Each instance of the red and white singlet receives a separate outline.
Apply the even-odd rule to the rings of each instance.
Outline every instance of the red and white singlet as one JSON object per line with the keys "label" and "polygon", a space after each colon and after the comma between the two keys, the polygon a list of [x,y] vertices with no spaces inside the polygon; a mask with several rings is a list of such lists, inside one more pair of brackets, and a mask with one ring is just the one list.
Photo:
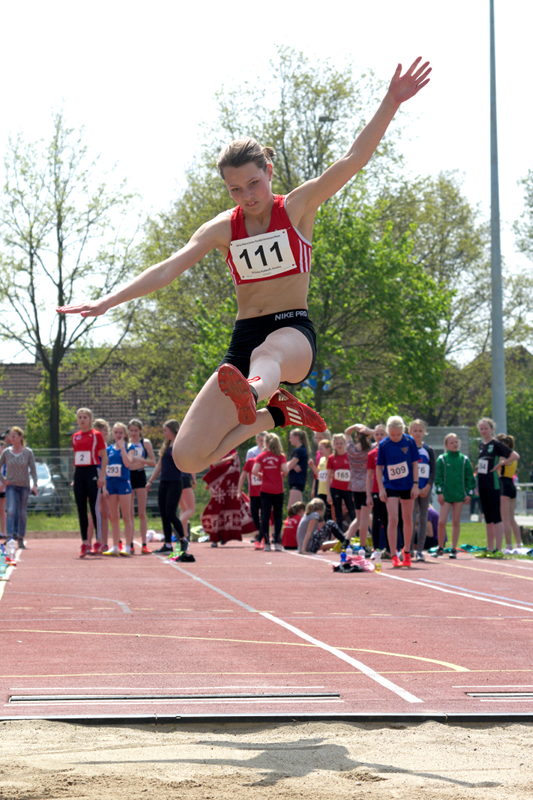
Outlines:
{"label": "red and white singlet", "polygon": [[249,237],[247,233],[243,209],[239,206],[234,208],[231,217],[231,241],[226,261],[236,285],[272,279],[302,273],[310,273],[312,246],[292,225],[285,209],[285,196],[275,195],[268,232]]}
{"label": "red and white singlet", "polygon": [[72,445],[74,452],[74,462],[75,466],[98,466],[100,462],[99,452],[106,449],[105,441],[101,432],[91,429],[85,432],[80,430],[72,435]]}

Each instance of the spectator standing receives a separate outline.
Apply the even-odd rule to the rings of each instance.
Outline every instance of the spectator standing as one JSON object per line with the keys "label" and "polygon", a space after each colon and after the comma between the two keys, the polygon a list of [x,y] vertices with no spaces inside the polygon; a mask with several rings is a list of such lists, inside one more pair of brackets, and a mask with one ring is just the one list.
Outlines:
{"label": "spectator standing", "polygon": [[[111,549],[103,551],[103,555],[112,556],[126,556],[134,554],[133,531],[134,533],[133,520],[132,488],[130,477],[130,469],[134,461],[134,448],[128,444],[127,435],[127,428],[124,423],[116,422],[112,430],[113,442],[107,448],[108,463],[106,469],[106,485],[113,542]],[[122,517],[124,529],[124,539],[127,545],[127,550],[121,546],[120,523],[120,517]]]}
{"label": "spectator standing", "polygon": [[307,478],[307,474],[309,455],[309,444],[306,432],[300,428],[295,428],[290,431],[289,438],[289,442],[292,448],[293,448],[287,465],[288,469],[288,476],[289,492],[288,505],[290,506],[297,502],[302,502]]}
{"label": "spectator standing", "polygon": [[450,554],[450,558],[456,558],[460,532],[460,521],[462,508],[464,503],[469,503],[476,484],[470,460],[460,450],[460,440],[455,433],[448,433],[444,439],[444,453],[439,456],[436,462],[435,486],[440,507],[438,526],[438,548],[434,555],[439,556],[443,554],[446,537],[446,525],[450,509],[452,513],[452,546]]}
{"label": "spectator standing", "polygon": [[[6,538],[6,513],[5,484],[5,463],[0,469],[0,538]],[[7,433],[0,436],[0,456],[9,444],[9,440],[7,439],[9,432],[5,432]]]}
{"label": "spectator standing", "polygon": [[[16,539],[20,548],[25,548],[25,539],[27,516],[27,504],[30,491],[36,495],[38,491],[36,466],[33,451],[25,445],[24,432],[19,426],[13,426],[9,431],[9,446],[3,450],[0,456],[0,470],[5,464],[5,486],[7,513],[7,537]],[[30,475],[33,482],[30,490]]]}
{"label": "spectator standing", "polygon": [[333,454],[328,458],[327,465],[328,474],[327,481],[327,502],[333,505],[336,523],[343,530],[343,504],[346,506],[350,524],[356,516],[353,498],[350,488],[350,466],[346,449],[346,440],[343,433],[337,433],[332,436]]}
{"label": "spectator standing", "polygon": [[179,429],[179,423],[173,419],[165,421],[163,428],[163,443],[159,452],[159,458],[151,476],[147,483],[148,491],[156,479],[160,477],[158,493],[158,501],[164,536],[164,543],[156,552],[162,554],[173,552],[172,535],[173,528],[184,552],[187,550],[188,542],[185,536],[182,524],[177,514],[178,506],[182,490],[182,474],[175,464],[172,455],[172,447]]}
{"label": "spectator standing", "polygon": [[255,458],[265,447],[265,441],[267,433],[266,431],[262,431],[256,435],[255,440],[256,440],[256,444],[248,449],[246,455],[246,461]]}
{"label": "spectator standing", "polygon": [[265,551],[271,551],[269,531],[270,514],[273,513],[274,521],[274,550],[279,551],[283,549],[281,542],[282,516],[284,493],[283,481],[288,471],[286,457],[282,450],[279,437],[275,434],[269,433],[266,438],[266,448],[256,458],[252,473],[261,477],[262,481],[261,492],[261,532]]}
{"label": "spectator standing", "polygon": [[90,551],[88,540],[88,505],[93,522],[94,530],[98,530],[96,511],[96,506],[99,488],[104,488],[107,465],[107,455],[106,444],[101,432],[94,429],[92,411],[87,408],[79,408],[76,414],[77,423],[79,428],[72,436],[72,446],[74,454],[74,470],[73,487],[79,520],[81,540],[80,558],[85,557]]}
{"label": "spectator standing", "polygon": [[419,493],[414,502],[413,518],[415,561],[420,562],[425,561],[423,553],[426,538],[427,520],[432,488],[435,480],[435,454],[432,448],[424,443],[424,438],[427,434],[427,427],[424,421],[417,419],[409,423],[409,434],[414,438],[419,454],[418,476],[419,480]]}
{"label": "spectator standing", "polygon": [[479,451],[477,469],[477,476],[480,504],[485,519],[487,540],[487,551],[496,552],[501,550],[503,538],[503,528],[501,516],[500,501],[501,493],[499,473],[500,465],[505,466],[519,459],[519,455],[514,450],[495,438],[495,424],[492,419],[485,417],[478,422],[478,428],[480,435]]}
{"label": "spectator standing", "polygon": [[369,451],[367,462],[367,481],[366,485],[367,497],[367,504],[371,505],[372,513],[372,524],[371,531],[374,550],[384,550],[386,554],[388,546],[387,541],[388,516],[386,503],[381,500],[379,493],[379,488],[376,475],[376,469],[379,443],[386,437],[386,430],[385,425],[379,424],[374,427],[373,436],[375,443],[375,447]]}
{"label": "spectator standing", "polygon": [[133,525],[135,526],[135,500],[137,504],[137,513],[139,520],[139,529],[141,540],[141,554],[147,554],[151,552],[147,546],[147,478],[145,468],[147,466],[155,467],[156,462],[151,441],[142,435],[143,425],[140,420],[134,418],[128,422],[128,433],[131,451],[135,457],[135,465],[130,468],[130,478],[132,490],[131,498],[132,502]]}
{"label": "spectator standing", "polygon": [[344,430],[347,443],[346,447],[350,469],[350,489],[352,493],[356,512],[356,520],[352,522],[347,534],[348,540],[354,536],[357,529],[359,530],[360,543],[362,547],[366,547],[369,524],[371,504],[367,495],[366,486],[368,454],[371,448],[371,443],[369,433],[359,425],[353,425]]}
{"label": "spectator standing", "polygon": [[[418,466],[419,454],[414,439],[405,432],[405,425],[401,416],[391,416],[387,421],[387,436],[379,443],[376,471],[381,500],[387,504],[388,522],[387,532],[393,567],[411,567],[411,558],[410,554],[413,522],[413,504],[418,494]],[[399,512],[400,504],[402,512],[404,542],[403,557],[400,561],[397,551],[397,543]]]}
{"label": "spectator standing", "polygon": [[[501,468],[500,477],[501,492],[500,505],[504,535],[506,544],[506,548],[504,552],[509,553],[513,551],[513,533],[517,547],[522,547],[521,534],[520,528],[515,518],[516,493],[517,494],[515,481],[518,464],[518,460],[515,460]],[[514,451],[515,445],[514,437],[510,435],[498,434],[496,438]]]}
{"label": "spectator standing", "polygon": [[261,550],[264,546],[261,531],[261,492],[262,480],[261,476],[253,473],[253,467],[255,463],[256,456],[247,459],[239,477],[238,490],[239,494],[243,491],[245,482],[248,481],[248,493],[250,505],[250,512],[256,531],[253,542],[256,550]]}

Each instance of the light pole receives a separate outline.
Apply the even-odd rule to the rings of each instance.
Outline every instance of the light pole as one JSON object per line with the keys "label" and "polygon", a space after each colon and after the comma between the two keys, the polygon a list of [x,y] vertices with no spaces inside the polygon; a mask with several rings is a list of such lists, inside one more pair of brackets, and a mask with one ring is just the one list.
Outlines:
{"label": "light pole", "polygon": [[491,331],[492,375],[492,416],[499,430],[507,433],[505,366],[505,358],[503,334],[503,312],[499,198],[497,127],[495,51],[494,16],[494,0],[490,0],[490,151],[491,173],[491,281],[492,307],[491,316],[492,322]]}

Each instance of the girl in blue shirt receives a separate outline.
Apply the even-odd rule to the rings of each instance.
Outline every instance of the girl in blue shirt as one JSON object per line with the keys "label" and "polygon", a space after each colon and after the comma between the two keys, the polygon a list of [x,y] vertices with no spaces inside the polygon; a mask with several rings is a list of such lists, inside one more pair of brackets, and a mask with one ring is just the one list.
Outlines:
{"label": "girl in blue shirt", "polygon": [[[388,516],[387,534],[393,567],[411,566],[410,552],[413,527],[413,509],[414,501],[418,495],[418,469],[419,453],[414,439],[405,433],[405,424],[400,416],[392,416],[386,421],[387,437],[379,443],[376,470],[380,499],[386,503]],[[400,503],[402,511],[404,542],[403,557],[401,561],[397,552],[397,532]]]}

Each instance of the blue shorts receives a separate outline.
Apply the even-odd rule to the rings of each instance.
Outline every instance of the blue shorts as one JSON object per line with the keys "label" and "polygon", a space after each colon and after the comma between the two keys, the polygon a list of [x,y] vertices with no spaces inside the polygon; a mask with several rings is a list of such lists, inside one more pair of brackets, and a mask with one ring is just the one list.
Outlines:
{"label": "blue shorts", "polygon": [[106,486],[107,490],[110,495],[127,495],[132,493],[132,489],[131,482],[122,478],[110,477],[106,479]]}

